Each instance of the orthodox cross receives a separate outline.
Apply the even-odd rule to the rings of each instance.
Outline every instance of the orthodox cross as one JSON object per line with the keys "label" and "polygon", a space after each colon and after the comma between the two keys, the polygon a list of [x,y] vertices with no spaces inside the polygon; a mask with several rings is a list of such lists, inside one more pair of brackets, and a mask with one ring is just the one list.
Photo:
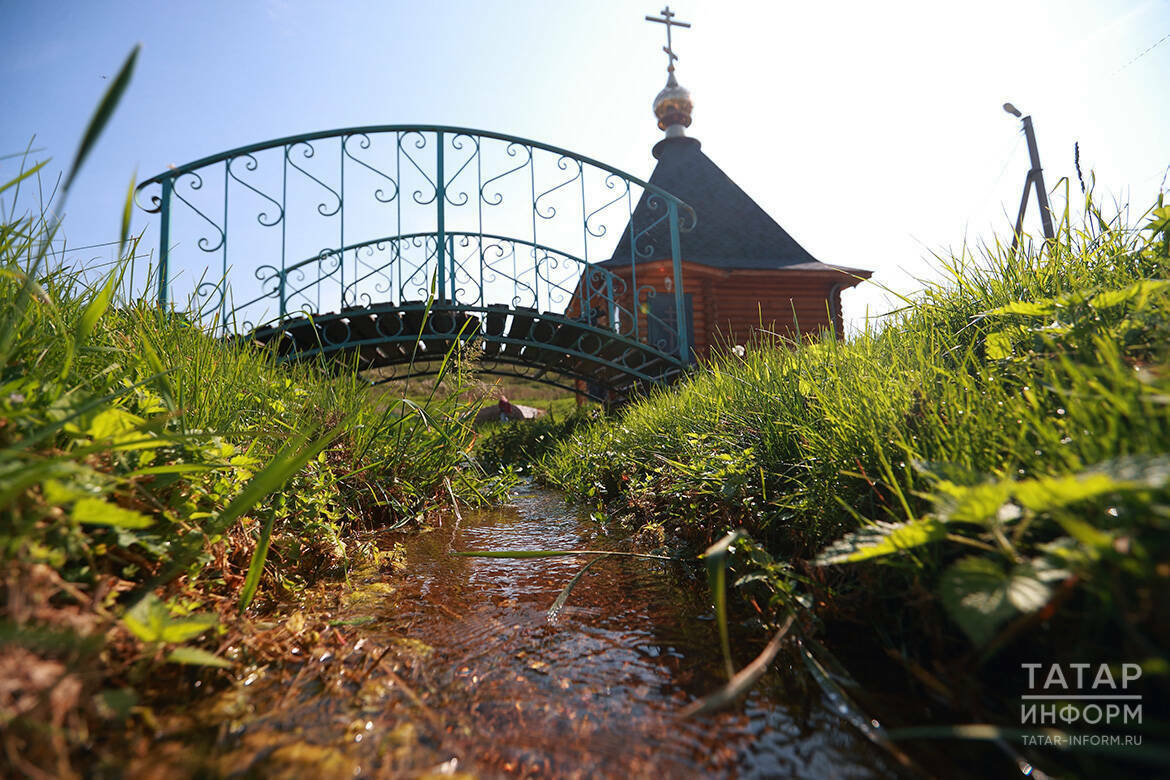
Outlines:
{"label": "orthodox cross", "polygon": [[668,55],[668,72],[674,72],[674,61],[678,59],[677,55],[673,52],[671,42],[671,27],[676,26],[683,28],[690,28],[691,24],[672,20],[676,15],[666,6],[661,12],[662,18],[647,16],[644,18],[648,21],[665,24],[666,28],[667,40],[667,45],[663,47],[663,51]]}

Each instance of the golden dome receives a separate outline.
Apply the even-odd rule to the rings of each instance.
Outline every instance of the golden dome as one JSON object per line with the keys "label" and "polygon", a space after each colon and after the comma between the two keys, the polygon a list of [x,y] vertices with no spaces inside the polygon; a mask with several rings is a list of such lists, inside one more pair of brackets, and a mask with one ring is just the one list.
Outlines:
{"label": "golden dome", "polygon": [[679,85],[671,67],[666,86],[658,93],[653,103],[653,109],[658,121],[659,129],[667,131],[667,136],[682,135],[684,127],[689,127],[692,121],[693,102],[689,91]]}

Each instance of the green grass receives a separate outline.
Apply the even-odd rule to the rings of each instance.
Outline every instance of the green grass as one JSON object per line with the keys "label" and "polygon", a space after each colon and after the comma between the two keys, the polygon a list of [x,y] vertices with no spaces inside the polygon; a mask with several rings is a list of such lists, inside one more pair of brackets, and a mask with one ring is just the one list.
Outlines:
{"label": "green grass", "polygon": [[486,423],[480,426],[481,436],[476,447],[476,457],[483,468],[490,473],[506,473],[509,468],[522,473],[527,471],[573,433],[601,416],[601,410],[598,406],[576,407],[574,403],[567,412],[551,410],[545,416],[530,420]]}
{"label": "green grass", "polygon": [[[29,679],[27,691],[42,703],[4,724],[19,750],[44,767],[80,746],[101,709],[92,697],[123,689],[125,665],[227,663],[215,654],[218,626],[233,621],[232,613],[251,604],[253,613],[277,612],[307,584],[379,561],[380,553],[369,532],[391,525],[426,522],[428,513],[449,506],[453,494],[470,505],[501,499],[508,477],[487,477],[469,456],[478,406],[455,397],[433,399],[426,405],[384,405],[358,376],[328,374],[312,365],[278,364],[272,355],[248,345],[223,343],[179,315],[105,293],[118,284],[85,287],[75,274],[43,273],[14,331],[0,377],[0,562],[4,573],[0,643],[23,667],[79,675],[76,695],[51,704],[67,718],[59,731],[64,748],[45,741],[51,699]],[[19,250],[41,239],[26,221],[0,222],[0,301],[12,302],[23,282]]]}
{"label": "green grass", "polygon": [[[868,624],[881,645],[912,656],[954,690],[1014,659],[1141,663],[1150,679],[1166,673],[1170,625],[1170,370],[1170,210],[1159,200],[1142,231],[1103,220],[1090,201],[1088,223],[1077,230],[1065,216],[1057,241],[1016,254],[1001,246],[944,260],[945,281],[927,288],[887,321],[849,338],[775,348],[760,346],[715,360],[685,384],[633,405],[618,417],[579,430],[539,464],[544,477],[580,499],[602,502],[635,524],[661,524],[700,545],[742,526],[781,564],[770,568],[777,601],[820,603],[819,614]],[[745,587],[758,596],[763,579]]]}
{"label": "green grass", "polygon": [[[570,416],[577,408],[577,399],[575,394],[561,388],[530,380],[485,375],[467,379],[459,388],[468,400],[481,401],[490,406],[496,403],[502,395],[514,403],[532,407],[558,417]],[[415,377],[417,378],[394,380],[375,386],[374,393],[393,402],[403,397],[418,402],[430,396],[438,388],[439,393],[449,396],[454,390],[454,383],[449,380],[437,384],[434,377]]]}
{"label": "green grass", "polygon": [[[96,281],[64,266],[47,250],[58,229],[68,181],[56,201],[23,206],[42,166],[23,164],[0,188],[10,206],[0,216],[0,654],[0,674],[10,686],[0,696],[4,754],[26,772],[69,773],[71,758],[93,743],[95,734],[125,721],[131,709],[174,680],[180,666],[233,666],[219,654],[225,634],[241,648],[240,662],[248,661],[248,616],[279,613],[307,584],[383,560],[374,532],[421,521],[456,498],[472,505],[501,499],[509,477],[486,476],[470,456],[477,403],[464,399],[455,369],[452,392],[415,403],[374,397],[366,380],[352,374],[278,362],[274,354],[246,343],[221,341],[179,312],[159,309],[124,288],[127,260]],[[132,55],[98,110],[71,170],[71,180],[130,78]],[[126,210],[122,226],[122,257],[136,254]]]}

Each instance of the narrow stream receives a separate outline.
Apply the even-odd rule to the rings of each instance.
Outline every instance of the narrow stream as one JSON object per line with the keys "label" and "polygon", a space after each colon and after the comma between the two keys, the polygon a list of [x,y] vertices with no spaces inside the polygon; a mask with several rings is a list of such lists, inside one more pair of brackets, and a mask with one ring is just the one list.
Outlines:
{"label": "narrow stream", "polygon": [[[509,559],[454,557],[449,551],[614,547],[599,523],[581,516],[555,492],[528,486],[517,490],[509,507],[464,512],[460,524],[404,536],[407,569],[356,588],[334,613],[359,649],[367,643],[386,647],[377,672],[352,673],[341,684],[299,679],[266,685],[262,672],[249,681],[249,713],[220,734],[221,771],[324,776],[411,776],[431,772],[499,776],[621,777],[754,776],[868,777],[895,773],[887,757],[838,716],[793,653],[785,653],[746,700],[721,713],[682,720],[676,713],[723,682],[719,643],[703,581],[677,563],[610,557],[589,569],[556,621],[550,622],[546,610],[587,558]],[[741,665],[763,646],[759,630],[732,637]]]}

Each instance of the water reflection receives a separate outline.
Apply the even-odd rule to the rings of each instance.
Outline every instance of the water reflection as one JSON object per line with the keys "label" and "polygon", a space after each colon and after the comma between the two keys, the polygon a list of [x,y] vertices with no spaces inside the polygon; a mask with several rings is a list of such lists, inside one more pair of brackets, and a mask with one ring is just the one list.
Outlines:
{"label": "water reflection", "polygon": [[[868,777],[895,773],[887,757],[833,712],[794,654],[781,653],[774,668],[740,706],[713,715],[680,721],[678,711],[722,682],[719,645],[702,581],[680,564],[609,557],[589,569],[555,623],[546,614],[561,589],[586,561],[575,557],[516,560],[455,557],[450,550],[614,548],[599,524],[578,515],[555,493],[529,487],[515,494],[513,507],[464,513],[461,523],[395,540],[406,547],[404,571],[351,586],[326,615],[344,638],[344,649],[324,663],[274,671],[223,695],[210,767],[215,773],[299,776],[410,776],[430,772],[469,772],[482,776],[638,777],[755,776]],[[733,639],[747,661],[764,643],[753,631]]]}
{"label": "water reflection", "polygon": [[637,559],[607,559],[590,568],[555,624],[546,619],[551,602],[587,559],[555,558],[517,560],[449,557],[447,549],[568,549],[612,546],[595,523],[577,516],[555,493],[529,488],[517,493],[514,507],[466,514],[458,529],[407,542],[414,564],[395,624],[435,650],[415,672],[427,691],[427,703],[446,720],[444,746],[466,766],[482,771],[520,774],[677,776],[698,774],[871,776],[885,758],[823,707],[819,690],[775,674],[737,710],[685,721],[677,718],[677,711],[722,682],[717,637],[701,585],[677,564]]}

